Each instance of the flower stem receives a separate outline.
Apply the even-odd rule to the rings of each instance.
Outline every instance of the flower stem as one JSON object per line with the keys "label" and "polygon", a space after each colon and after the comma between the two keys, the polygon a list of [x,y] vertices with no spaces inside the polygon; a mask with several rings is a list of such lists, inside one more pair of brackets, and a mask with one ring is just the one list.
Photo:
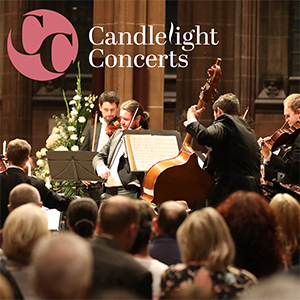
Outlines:
{"label": "flower stem", "polygon": [[69,107],[66,97],[65,92],[66,91],[62,90],[63,96],[66,106],[67,110],[67,115],[69,119],[70,117]]}

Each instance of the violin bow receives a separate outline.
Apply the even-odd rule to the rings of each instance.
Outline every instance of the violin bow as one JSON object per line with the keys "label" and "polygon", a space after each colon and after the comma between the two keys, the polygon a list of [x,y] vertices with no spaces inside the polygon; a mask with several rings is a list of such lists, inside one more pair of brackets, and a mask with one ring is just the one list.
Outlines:
{"label": "violin bow", "polygon": [[244,121],[248,113],[249,109],[249,107],[247,107],[242,117],[242,118]]}
{"label": "violin bow", "polygon": [[95,147],[94,147],[95,145],[94,144],[96,132],[96,128],[98,117],[98,112],[97,110],[95,114],[94,127],[93,133],[92,144],[91,151],[93,152]]}

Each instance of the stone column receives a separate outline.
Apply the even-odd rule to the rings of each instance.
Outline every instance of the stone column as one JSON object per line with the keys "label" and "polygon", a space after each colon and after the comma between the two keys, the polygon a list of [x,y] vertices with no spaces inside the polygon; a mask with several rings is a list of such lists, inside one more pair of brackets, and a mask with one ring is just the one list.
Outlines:
{"label": "stone column", "polygon": [[1,139],[8,141],[15,138],[21,138],[25,139],[31,143],[32,129],[32,121],[31,82],[16,70],[9,59],[6,48],[8,33],[12,28],[12,42],[14,46],[18,51],[22,52],[22,40],[21,36],[22,28],[23,14],[28,11],[29,8],[28,1],[3,1],[2,4],[3,13],[2,14],[3,26],[0,34],[1,42],[3,46],[3,51],[1,59],[3,63],[3,68],[0,70],[2,86],[1,95]]}
{"label": "stone column", "polygon": [[[132,37],[136,32],[140,32],[142,29],[141,25],[146,26],[146,42],[149,43],[149,29],[148,25],[153,25],[154,34],[160,31],[164,31],[165,15],[165,1],[157,0],[94,0],[94,26],[98,26],[103,27],[103,32],[100,30],[94,30],[94,40],[99,42],[104,38],[107,32],[112,32],[116,35],[116,39],[119,41],[118,32],[128,32]],[[148,76],[145,76],[145,82],[141,83],[140,80],[138,82],[147,86],[147,95],[143,95],[147,101],[140,99],[136,99],[143,103],[148,103],[147,107],[143,107],[150,112],[151,118],[151,129],[162,129],[163,125],[163,110],[164,88],[164,68],[147,68]],[[121,67],[118,59],[118,66],[111,67],[105,66],[105,90],[115,90],[119,95],[122,102],[133,98],[135,89],[134,74],[133,64],[131,67]],[[104,53],[103,55],[98,51],[94,52],[94,57],[105,57],[111,53],[115,56],[127,54],[132,58],[137,54],[141,54],[145,56],[149,54],[164,54],[164,46],[158,45],[137,45],[132,42],[133,45],[126,44],[127,38],[125,36],[124,45],[102,45],[94,46],[94,48],[103,49]],[[113,65],[113,57],[109,62],[111,66]],[[124,59],[124,65],[128,61]]]}

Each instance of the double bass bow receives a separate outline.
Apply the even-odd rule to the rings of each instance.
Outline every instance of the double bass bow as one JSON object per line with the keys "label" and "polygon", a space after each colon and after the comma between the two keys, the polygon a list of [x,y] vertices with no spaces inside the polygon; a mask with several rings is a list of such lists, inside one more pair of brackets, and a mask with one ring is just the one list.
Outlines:
{"label": "double bass bow", "polygon": [[[146,174],[143,183],[143,193],[140,198],[154,203],[158,205],[165,201],[172,200],[185,200],[193,210],[201,204],[202,205],[209,196],[211,189],[214,184],[214,179],[205,170],[201,169],[198,163],[198,158],[191,146],[192,136],[187,133],[183,142],[179,153],[177,157],[167,160],[160,161],[151,167]],[[205,106],[205,103],[209,102],[214,94],[221,74],[221,70],[220,66],[221,60],[219,57],[215,64],[207,70],[208,78],[201,90],[197,106],[197,110]]]}

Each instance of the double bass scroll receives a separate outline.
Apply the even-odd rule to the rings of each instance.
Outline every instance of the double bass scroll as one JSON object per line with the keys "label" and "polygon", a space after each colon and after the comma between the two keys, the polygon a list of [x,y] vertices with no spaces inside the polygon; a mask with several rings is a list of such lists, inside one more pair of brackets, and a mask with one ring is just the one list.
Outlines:
{"label": "double bass scroll", "polygon": [[[187,133],[184,140],[179,153],[177,157],[167,160],[160,161],[151,167],[146,174],[143,183],[143,193],[140,198],[154,203],[157,205],[169,200],[185,200],[192,210],[198,208],[203,207],[206,200],[209,196],[211,189],[214,184],[214,180],[212,176],[208,174],[205,170],[201,169],[198,163],[198,157],[191,146],[192,136]],[[220,67],[221,59],[218,58],[216,62],[207,72],[209,77],[201,90],[197,107],[198,110],[213,98],[221,73],[221,69]]]}

